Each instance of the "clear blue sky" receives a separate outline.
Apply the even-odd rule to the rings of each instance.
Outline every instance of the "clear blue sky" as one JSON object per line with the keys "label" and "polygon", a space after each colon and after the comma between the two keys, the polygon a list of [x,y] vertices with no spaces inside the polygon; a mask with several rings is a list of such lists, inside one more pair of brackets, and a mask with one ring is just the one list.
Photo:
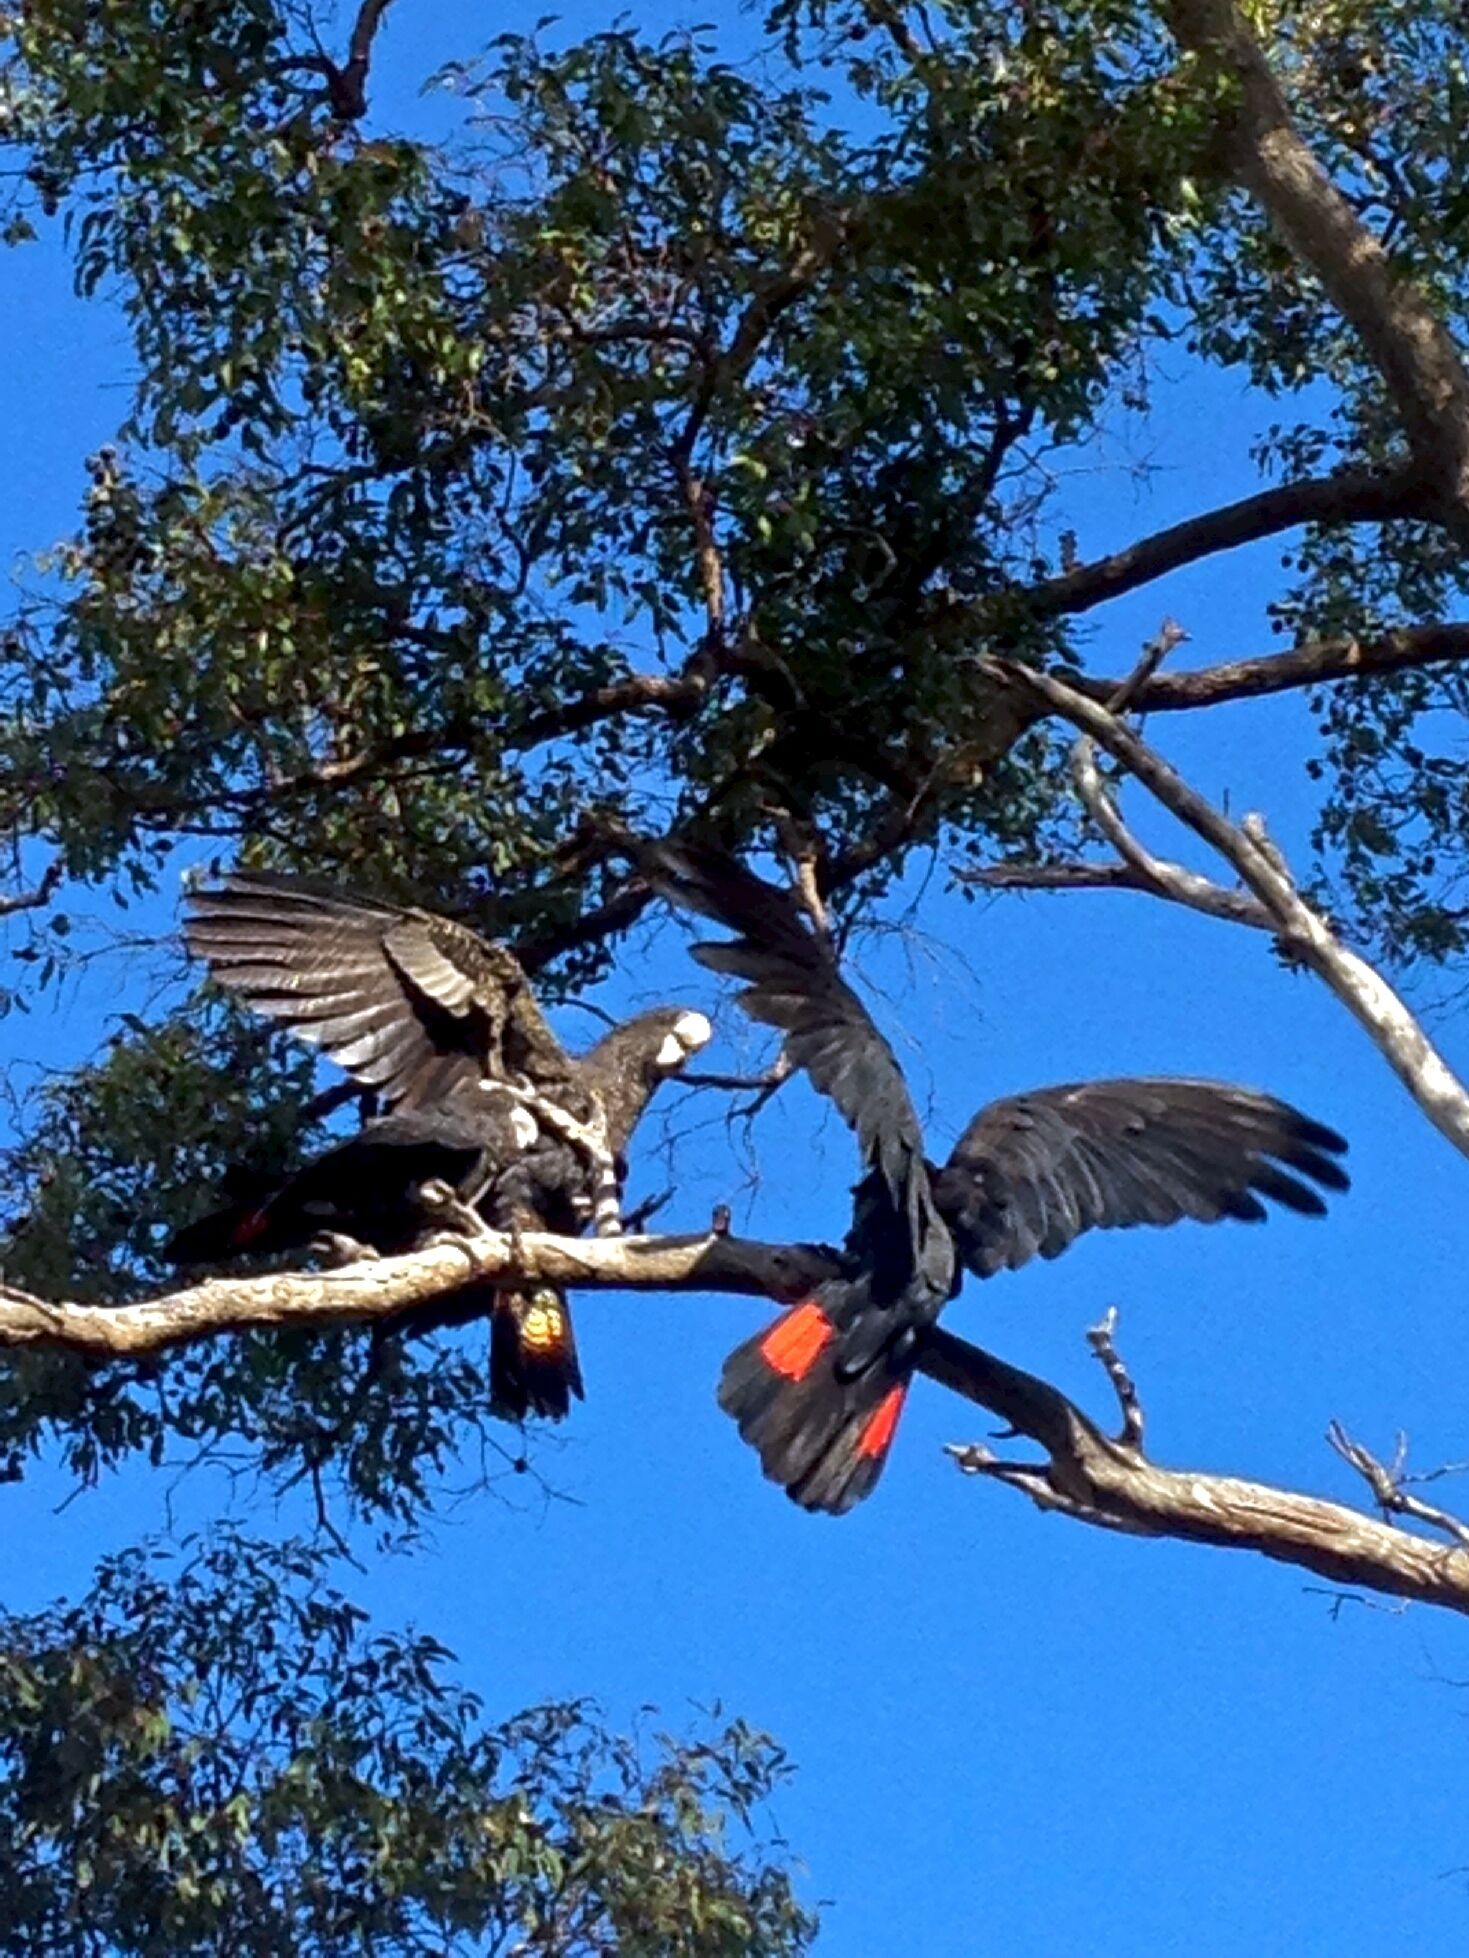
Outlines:
{"label": "clear blue sky", "polygon": [[[516,1508],[482,1497],[445,1519],[433,1552],[343,1575],[384,1621],[414,1621],[447,1640],[495,1714],[548,1695],[593,1694],[624,1725],[649,1701],[677,1726],[717,1700],[780,1736],[800,1768],[777,1817],[807,1866],[806,1895],[826,1901],[825,1958],[1052,1954],[1463,1952],[1468,1935],[1469,1815],[1466,1630],[1448,1616],[1351,1607],[1335,1618],[1301,1573],[1244,1556],[1125,1540],[1038,1515],[1013,1493],[962,1480],[939,1451],[985,1429],[978,1412],[921,1383],[886,1480],[870,1504],[840,1523],[804,1517],[767,1485],[712,1398],[721,1358],[761,1309],[748,1301],[587,1296],[578,1309],[591,1400],[539,1461],[569,1501]],[[1328,1220],[1089,1238],[1057,1264],[969,1287],[951,1323],[1107,1412],[1082,1330],[1114,1302],[1160,1460],[1250,1474],[1356,1500],[1357,1488],[1321,1439],[1332,1416],[1383,1450],[1405,1426],[1421,1466],[1469,1456],[1468,1169],[1425,1124],[1353,1024],[1313,982],[1281,973],[1262,940],[1134,898],[1069,896],[968,906],[929,895],[919,915],[926,945],[874,937],[859,947],[859,971],[911,1067],[939,1146],[991,1095],[1079,1076],[1171,1071],[1229,1077],[1283,1094],[1350,1135],[1355,1188]],[[52,244],[0,259],[0,544],[8,554],[47,542],[74,519],[85,452],[109,435],[123,409],[127,351],[115,320],[74,300]],[[703,1100],[669,1096],[681,1188],[669,1227],[696,1226],[720,1196],[734,1199],[740,1226],[771,1236],[840,1234],[853,1167],[847,1135],[798,1084],[761,1118],[756,1190]],[[1161,470],[1142,491],[1120,469],[1079,475],[1066,494],[1085,556],[1254,486],[1245,447],[1261,412],[1236,382],[1181,374],[1147,439]],[[23,1609],[81,1586],[100,1552],[164,1526],[173,1475],[127,1473],[58,1514],[54,1476],[5,1490],[5,1605]],[[1155,724],[1157,738],[1202,788],[1268,811],[1281,841],[1300,852],[1309,815],[1299,708],[1277,704]],[[1167,611],[1190,630],[1189,662],[1268,650],[1264,611],[1279,551],[1265,546],[1173,580],[1097,620],[1093,665],[1122,671]],[[504,25],[500,11],[404,0],[381,47],[381,118],[421,117],[410,81]],[[85,1051],[136,977],[118,961],[56,1013],[0,1023],[0,1060],[60,1061]],[[603,1001],[717,997],[667,930],[640,942]],[[1450,1058],[1469,1069],[1463,1016],[1447,1011],[1431,1021]],[[221,1499],[212,1484],[182,1498],[196,1515]],[[582,4],[566,12],[567,32],[604,21]],[[745,1052],[746,1030],[726,1011],[725,1032]]]}

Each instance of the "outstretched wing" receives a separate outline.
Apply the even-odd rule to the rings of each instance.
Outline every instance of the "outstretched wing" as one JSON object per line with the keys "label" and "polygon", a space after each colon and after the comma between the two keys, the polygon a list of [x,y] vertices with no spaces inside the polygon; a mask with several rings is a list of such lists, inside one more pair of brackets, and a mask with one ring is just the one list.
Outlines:
{"label": "outstretched wing", "polygon": [[1172,1224],[1183,1219],[1262,1221],[1267,1198],[1303,1214],[1321,1214],[1326,1206],[1313,1183],[1334,1191],[1348,1188],[1348,1177],[1334,1158],[1347,1148],[1343,1137],[1282,1101],[1226,1083],[1164,1077],[1123,1079],[1059,1086],[996,1101],[979,1112],[934,1180],[936,1205],[954,1232],[963,1262],[981,1278],[1037,1257],[1054,1258],[1086,1229]]}
{"label": "outstretched wing", "polygon": [[272,874],[237,872],[214,889],[190,893],[185,938],[191,952],[205,960],[216,980],[255,1009],[315,1045],[390,1106],[429,1103],[476,1079],[517,1070],[537,1081],[566,1079],[571,1065],[540,1013],[523,971],[511,952],[449,919],[324,890],[307,881]]}
{"label": "outstretched wing", "polygon": [[[784,1033],[784,1053],[836,1107],[856,1135],[868,1174],[859,1190],[855,1233],[865,1254],[877,1262],[875,1296],[895,1295],[917,1269],[931,1270],[939,1298],[946,1296],[952,1261],[946,1234],[934,1211],[923,1156],[922,1127],[895,1054],[854,991],[842,980],[832,948],[810,926],[793,894],[758,877],[733,857],[711,847],[664,843],[646,845],[639,865],[661,893],[740,932],[735,942],[696,945],[692,955],[707,968],[745,982],[737,1002],[749,1016]],[[902,1238],[883,1226],[883,1213],[902,1224]]]}
{"label": "outstretched wing", "polygon": [[922,1151],[921,1127],[896,1056],[856,994],[843,980],[830,947],[809,927],[793,894],[756,876],[735,858],[708,846],[659,843],[648,846],[640,862],[647,876],[666,896],[739,932],[735,942],[696,944],[692,956],[707,968],[745,982],[737,1002],[750,1017],[785,1033],[784,1051],[791,1065],[805,1071],[818,1091],[830,1099],[856,1134],[865,1161],[882,1175],[895,1200],[901,1200],[910,1161]]}

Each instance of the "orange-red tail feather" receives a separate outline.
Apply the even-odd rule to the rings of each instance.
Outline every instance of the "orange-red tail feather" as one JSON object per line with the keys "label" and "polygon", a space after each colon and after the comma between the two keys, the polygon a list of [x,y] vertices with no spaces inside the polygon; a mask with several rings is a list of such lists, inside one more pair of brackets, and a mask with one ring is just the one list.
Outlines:
{"label": "orange-red tail feather", "polygon": [[845,1377],[836,1363],[842,1328],[860,1315],[868,1303],[861,1281],[837,1280],[822,1287],[728,1356],[722,1376],[718,1400],[737,1422],[742,1436],[758,1450],[766,1474],[804,1508],[834,1514],[844,1513],[870,1494],[885,1464],[897,1427],[913,1368],[881,1350],[852,1377]]}

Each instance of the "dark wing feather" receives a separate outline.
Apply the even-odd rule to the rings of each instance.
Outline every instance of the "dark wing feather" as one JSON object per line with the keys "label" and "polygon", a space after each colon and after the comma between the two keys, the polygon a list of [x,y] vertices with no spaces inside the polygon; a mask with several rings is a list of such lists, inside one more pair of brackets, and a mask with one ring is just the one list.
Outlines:
{"label": "dark wing feather", "polygon": [[844,982],[829,944],[812,929],[794,895],[755,876],[736,859],[710,848],[663,844],[646,847],[639,865],[662,893],[741,932],[735,942],[697,945],[693,956],[708,968],[745,982],[737,1002],[751,1018],[782,1031],[787,1061],[804,1072],[855,1132],[867,1172],[858,1186],[848,1250],[869,1276],[864,1303],[844,1317],[835,1360],[841,1377],[853,1378],[888,1349],[909,1314],[933,1318],[950,1295],[955,1266],[952,1240],[935,1207],[923,1151],[921,1126],[897,1058],[854,991]]}
{"label": "dark wing feather", "polygon": [[1260,1222],[1268,1199],[1304,1214],[1322,1214],[1325,1206],[1314,1184],[1337,1191],[1349,1187],[1346,1174],[1334,1157],[1346,1149],[1344,1138],[1284,1102],[1227,1083],[1145,1077],[1060,1086],[997,1101],[984,1108],[966,1130],[933,1185],[938,1208],[955,1233],[964,1263],[981,1278],[1037,1257],[1054,1258],[1085,1230],[1231,1218]]}
{"label": "dark wing feather", "polygon": [[896,1056],[858,997],[841,977],[832,951],[807,924],[794,895],[757,877],[735,858],[707,847],[661,843],[648,846],[640,861],[651,881],[670,898],[741,933],[734,943],[695,945],[692,956],[707,968],[745,982],[737,1002],[751,1018],[781,1030],[789,1064],[805,1071],[818,1091],[830,1099],[856,1134],[865,1162],[880,1172],[898,1206],[905,1206],[910,1163],[922,1153],[921,1127]]}
{"label": "dark wing feather", "polygon": [[263,873],[234,873],[214,889],[190,893],[186,942],[218,981],[255,1009],[324,1051],[358,1081],[380,1092],[386,1105],[426,1103],[481,1077],[515,1069],[540,1080],[564,1079],[571,1065],[547,1026],[513,954],[449,919],[323,890],[307,881]]}

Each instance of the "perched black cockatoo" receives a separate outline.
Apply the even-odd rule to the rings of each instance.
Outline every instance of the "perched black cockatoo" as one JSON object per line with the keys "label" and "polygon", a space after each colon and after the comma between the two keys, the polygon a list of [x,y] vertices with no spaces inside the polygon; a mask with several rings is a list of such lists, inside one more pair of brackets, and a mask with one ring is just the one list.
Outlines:
{"label": "perched black cockatoo", "polygon": [[870,1493],[888,1456],[924,1334],[962,1283],[961,1264],[982,1278],[1037,1257],[1054,1258],[1083,1230],[1225,1218],[1262,1221],[1267,1198],[1305,1215],[1325,1212],[1313,1183],[1343,1191],[1349,1181],[1334,1157],[1347,1148],[1342,1136],[1279,1100],[1228,1084],[1166,1077],[1110,1080],[1048,1088],[990,1103],[968,1125],[943,1169],[924,1161],[920,1124],[894,1053],[840,973],[834,951],[789,890],[769,885],[721,850],[664,843],[638,846],[638,866],[666,896],[735,930],[735,942],[694,946],[700,963],[745,982],[738,1001],[750,1016],[785,1032],[784,1052],[836,1106],[856,1134],[864,1166],[846,1250],[848,1274],[828,1282],[730,1355],[718,1398],[760,1454],[766,1474],[808,1509],[842,1514]]}
{"label": "perched black cockatoo", "polygon": [[[388,1112],[267,1196],[235,1204],[179,1233],[165,1253],[181,1264],[298,1247],[326,1231],[346,1235],[385,1252],[406,1249],[425,1229],[425,1214],[412,1195],[427,1180],[445,1181],[499,1229],[581,1231],[589,1220],[614,1225],[626,1147],[653,1091],[712,1036],[706,1017],[679,1007],[658,1008],[618,1026],[585,1055],[573,1058],[556,1041],[513,954],[450,919],[327,891],[300,879],[238,872],[214,889],[190,894],[186,942],[223,986],[321,1050],[377,1096]],[[470,1285],[414,1315],[415,1330],[492,1317],[492,1390],[505,1413],[561,1416],[582,1387],[569,1308],[560,1293]]]}

